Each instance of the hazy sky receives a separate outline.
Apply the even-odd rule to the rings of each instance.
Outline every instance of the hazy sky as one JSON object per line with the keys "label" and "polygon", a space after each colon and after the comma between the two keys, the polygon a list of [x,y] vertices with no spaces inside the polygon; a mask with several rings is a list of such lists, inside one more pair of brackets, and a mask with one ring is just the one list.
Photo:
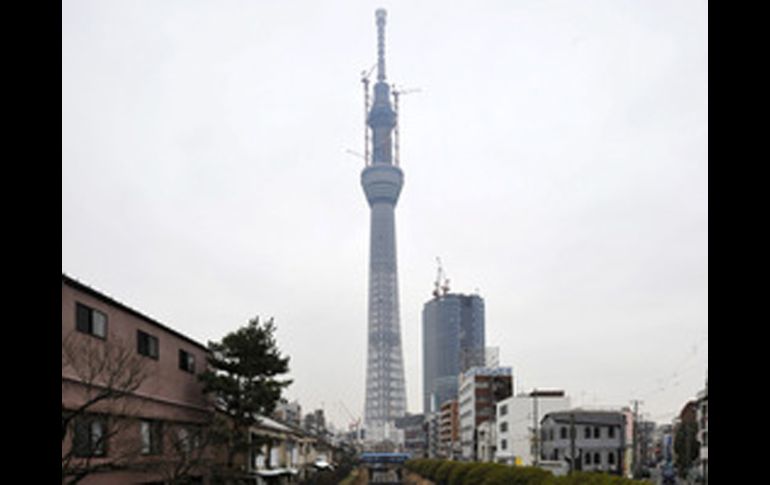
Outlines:
{"label": "hazy sky", "polygon": [[564,388],[576,404],[614,406],[642,399],[641,411],[659,421],[670,419],[704,384],[708,355],[708,58],[707,1],[358,1],[65,1],[62,7],[62,271],[204,344],[237,329],[255,315],[276,318],[279,347],[290,356],[293,384],[286,394],[308,410],[322,406],[338,426],[351,421],[342,404],[357,418],[364,412],[369,211],[359,180],[363,162],[346,151],[363,152],[363,97],[359,74],[376,63],[375,9],[387,8],[386,49],[388,80],[403,88],[421,89],[401,98],[401,163],[406,179],[396,214],[402,332],[409,411],[421,410],[421,310],[431,293],[439,255],[455,292],[478,292],[486,301],[487,345],[499,346],[501,364],[513,366],[517,389]]}

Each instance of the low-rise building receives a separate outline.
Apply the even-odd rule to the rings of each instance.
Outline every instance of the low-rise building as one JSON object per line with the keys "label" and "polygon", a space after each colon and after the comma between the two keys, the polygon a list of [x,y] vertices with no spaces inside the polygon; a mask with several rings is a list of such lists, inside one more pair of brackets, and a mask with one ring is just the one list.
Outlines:
{"label": "low-rise building", "polygon": [[552,412],[570,410],[570,399],[562,390],[535,390],[528,394],[522,394],[504,399],[497,403],[497,431],[496,462],[521,466],[535,466],[536,459],[539,455],[536,428],[539,427],[540,417]]}
{"label": "low-rise building", "polygon": [[466,460],[477,460],[477,426],[486,421],[494,421],[496,416],[496,405],[499,401],[511,396],[513,392],[512,373],[512,367],[499,367],[495,368],[473,367],[459,376],[459,403],[458,407],[460,431],[461,459]]}
{"label": "low-rise building", "polygon": [[626,446],[626,417],[624,413],[615,411],[591,411],[577,409],[573,410],[556,412],[546,414],[541,423],[541,460],[572,462],[575,470],[606,472],[619,475],[623,474],[623,459]]}
{"label": "low-rise building", "polygon": [[81,483],[139,483],[177,479],[200,480],[207,474],[203,462],[211,457],[202,448],[206,440],[200,434],[213,415],[213,405],[204,393],[197,376],[206,369],[208,350],[205,346],[150,317],[62,273],[62,474],[72,478],[80,474],[85,476]]}
{"label": "low-rise building", "polygon": [[439,439],[440,443],[439,450],[439,456],[443,458],[456,459],[460,456],[459,422],[458,401],[455,399],[444,402],[441,406],[439,425]]}
{"label": "low-rise building", "polygon": [[263,444],[253,450],[250,457],[247,470],[257,485],[265,485],[269,483],[295,483],[309,478],[320,468],[327,468],[334,460],[334,447],[323,438],[312,434],[300,428],[266,417],[259,417],[259,423],[251,428],[250,433],[252,441]]}

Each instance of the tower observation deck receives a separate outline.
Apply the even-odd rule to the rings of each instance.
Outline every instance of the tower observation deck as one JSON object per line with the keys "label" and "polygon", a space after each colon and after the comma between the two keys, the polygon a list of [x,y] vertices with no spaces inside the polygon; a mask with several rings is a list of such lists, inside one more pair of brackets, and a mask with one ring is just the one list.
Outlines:
{"label": "tower observation deck", "polygon": [[401,338],[395,229],[395,209],[403,184],[404,178],[402,170],[393,163],[393,145],[392,134],[397,122],[396,113],[392,107],[390,86],[386,83],[385,62],[385,34],[386,12],[383,8],[376,11],[378,61],[377,66],[377,81],[374,85],[374,99],[367,117],[368,128],[371,132],[372,155],[361,175],[361,182],[371,210],[368,309],[368,342],[364,423],[368,442],[378,442],[388,439],[395,442],[395,419],[404,416],[406,409],[406,396]]}

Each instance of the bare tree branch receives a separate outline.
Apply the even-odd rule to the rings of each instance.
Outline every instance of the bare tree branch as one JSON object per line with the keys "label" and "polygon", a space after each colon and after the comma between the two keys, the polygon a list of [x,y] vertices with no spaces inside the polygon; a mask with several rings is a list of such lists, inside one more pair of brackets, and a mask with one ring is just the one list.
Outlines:
{"label": "bare tree branch", "polygon": [[[132,421],[124,418],[131,414],[133,404],[129,398],[147,378],[144,359],[134,353],[132,348],[114,337],[109,340],[100,340],[72,332],[62,340],[62,371],[63,385],[62,418],[62,483],[75,484],[92,473],[123,468],[142,451],[135,443],[120,443],[115,440],[124,430],[132,425]],[[110,443],[109,457],[90,456],[94,453],[77,453],[75,445],[75,427],[77,422],[90,416],[102,416],[103,424],[100,428],[100,434],[90,446],[95,449],[105,448]],[[65,402],[64,383],[76,397]],[[72,437],[71,443],[65,442],[68,434]]]}

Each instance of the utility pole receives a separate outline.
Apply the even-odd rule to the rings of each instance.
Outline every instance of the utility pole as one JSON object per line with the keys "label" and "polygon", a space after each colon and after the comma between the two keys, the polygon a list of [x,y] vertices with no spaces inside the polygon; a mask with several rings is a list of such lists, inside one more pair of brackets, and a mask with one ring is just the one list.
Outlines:
{"label": "utility pole", "polygon": [[575,417],[574,413],[570,413],[570,449],[571,447],[570,456],[570,469],[569,473],[571,476],[574,470],[575,472],[575,440],[576,436],[575,423]]}
{"label": "utility pole", "polygon": [[633,477],[635,478],[639,476],[639,464],[640,464],[638,448],[639,441],[638,438],[639,428],[638,424],[639,418],[638,410],[639,404],[643,404],[643,402],[639,400],[633,400],[630,402],[634,405],[634,410],[632,428],[632,469]]}
{"label": "utility pole", "polygon": [[533,459],[534,466],[539,466],[539,457],[540,453],[539,446],[539,422],[538,409],[537,392],[537,388],[533,392],[533,416],[534,444],[534,461]]}

